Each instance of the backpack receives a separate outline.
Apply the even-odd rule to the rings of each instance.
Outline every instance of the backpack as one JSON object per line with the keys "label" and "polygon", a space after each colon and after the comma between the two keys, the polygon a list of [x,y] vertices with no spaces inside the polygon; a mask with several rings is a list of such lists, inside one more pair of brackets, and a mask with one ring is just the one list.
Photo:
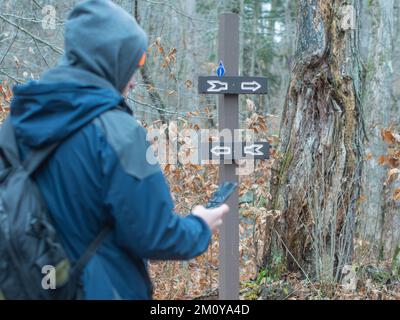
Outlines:
{"label": "backpack", "polygon": [[32,178],[33,173],[45,163],[60,143],[53,144],[43,149],[34,151],[22,162],[19,156],[18,147],[13,128],[8,118],[2,126],[0,134],[0,299],[82,299],[83,290],[80,281],[80,276],[85,266],[109,232],[108,226],[103,229],[88,247],[85,252],[74,265],[65,253],[52,222],[46,206],[39,189]]}

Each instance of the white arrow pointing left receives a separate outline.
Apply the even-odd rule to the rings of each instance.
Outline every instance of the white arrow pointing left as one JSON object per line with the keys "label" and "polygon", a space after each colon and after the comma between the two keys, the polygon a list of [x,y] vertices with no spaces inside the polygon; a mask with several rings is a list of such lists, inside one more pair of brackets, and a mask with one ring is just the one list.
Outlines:
{"label": "white arrow pointing left", "polygon": [[215,154],[217,156],[223,155],[227,155],[231,154],[231,148],[229,147],[216,146],[211,149],[211,153]]}
{"label": "white arrow pointing left", "polygon": [[258,82],[254,81],[252,82],[242,82],[241,85],[241,89],[244,90],[250,90],[254,92],[258,90],[262,87]]}
{"label": "white arrow pointing left", "polygon": [[254,145],[246,146],[244,149],[244,153],[249,155],[256,156],[261,156],[263,155],[263,151],[262,153],[261,149],[263,146],[264,145],[256,144],[252,144]]}
{"label": "white arrow pointing left", "polygon": [[[220,92],[226,90],[228,90],[228,84],[227,82],[223,82],[216,80],[208,80],[207,82],[211,87],[210,86],[207,90],[207,92]],[[219,88],[217,88],[217,85],[219,85]]]}

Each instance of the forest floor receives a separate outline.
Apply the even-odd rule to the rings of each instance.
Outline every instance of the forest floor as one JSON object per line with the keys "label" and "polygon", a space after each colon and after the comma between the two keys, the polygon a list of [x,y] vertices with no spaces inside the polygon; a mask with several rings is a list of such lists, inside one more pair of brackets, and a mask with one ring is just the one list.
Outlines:
{"label": "forest floor", "polygon": [[[270,160],[259,162],[251,175],[240,177],[239,200],[240,228],[240,251],[241,263],[240,267],[241,299],[294,299],[298,300],[311,299],[400,299],[400,252],[395,257],[396,262],[391,259],[383,261],[376,259],[371,248],[376,245],[360,239],[354,239],[354,253],[352,265],[346,266],[347,270],[339,283],[321,283],[302,273],[290,273],[286,271],[281,257],[276,257],[270,266],[262,267],[264,245],[267,238],[266,226],[279,217],[280,212],[267,210],[271,197],[268,191],[268,182],[271,177],[271,170],[275,156],[273,149]],[[208,251],[201,256],[188,262],[152,262],[150,268],[155,290],[155,299],[218,299],[218,237],[214,236]],[[174,165],[163,165],[165,177],[167,177],[176,206],[176,212],[190,212],[191,207],[196,204],[203,204],[217,187],[218,166]],[[260,116],[248,119],[247,125],[258,132],[257,140],[261,141],[266,140],[273,144],[277,142],[278,137],[268,134],[264,125],[265,119]],[[183,123],[183,129],[191,126],[187,123]],[[153,125],[147,127],[148,131],[154,129]]]}
{"label": "forest floor", "polygon": [[[400,274],[393,269],[394,263],[390,260],[374,263],[368,263],[362,264],[355,261],[348,269],[347,280],[343,279],[338,283],[324,283],[312,280],[300,272],[286,272],[275,267],[257,268],[254,256],[243,255],[244,251],[249,249],[246,244],[247,239],[242,234],[240,250],[242,259],[240,270],[240,280],[241,284],[240,299],[247,300],[374,300],[400,300]],[[207,253],[193,260],[186,262],[151,262],[150,271],[154,285],[154,299],[213,300],[218,299],[218,238],[214,237],[211,245]]]}
{"label": "forest floor", "polygon": [[[263,247],[265,239],[265,225],[274,218],[274,212],[267,211],[266,204],[269,198],[265,181],[270,173],[271,162],[266,162],[262,165],[258,166],[255,175],[240,178],[240,249],[241,264],[240,269],[240,278],[241,286],[240,299],[299,300],[329,299],[384,300],[389,299],[400,300],[400,253],[396,257],[396,262],[391,259],[383,261],[376,260],[372,261],[372,256],[370,246],[367,242],[358,239],[354,240],[355,252],[352,265],[348,266],[343,278],[339,283],[324,283],[313,281],[311,277],[300,273],[291,273],[286,271],[279,256],[268,266],[261,269]],[[218,236],[215,235],[208,250],[204,255],[187,262],[152,262],[150,268],[155,290],[154,295],[155,299],[202,299],[206,300],[217,299],[218,295]],[[204,197],[208,197],[216,187],[217,167],[210,167],[206,169],[194,166],[178,167],[166,166],[164,172],[170,184],[172,193],[175,199],[177,212],[188,212],[192,204],[197,204],[199,200],[204,202]]]}
{"label": "forest floor", "polygon": [[[349,271],[353,273],[349,279],[340,283],[323,283],[311,280],[300,272],[296,273],[284,272],[280,274],[278,270],[272,268],[256,269],[252,259],[242,259],[241,268],[241,284],[240,299],[247,300],[400,300],[400,276],[393,271],[393,262],[390,260],[378,263],[361,265],[354,262]],[[204,255],[188,262],[152,262],[150,268],[155,290],[154,299],[213,300],[218,299],[218,261],[217,252],[218,242],[215,238],[209,251]]]}

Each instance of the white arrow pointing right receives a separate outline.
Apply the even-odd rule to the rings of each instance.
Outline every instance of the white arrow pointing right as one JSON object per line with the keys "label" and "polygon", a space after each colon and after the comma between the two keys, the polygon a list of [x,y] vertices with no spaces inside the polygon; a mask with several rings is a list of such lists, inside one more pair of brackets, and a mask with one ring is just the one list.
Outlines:
{"label": "white arrow pointing right", "polygon": [[241,89],[244,90],[252,90],[254,92],[258,90],[262,87],[258,82],[254,81],[252,82],[242,82],[241,85]]}
{"label": "white arrow pointing right", "polygon": [[[207,82],[211,87],[210,86],[207,90],[207,92],[220,92],[226,90],[228,90],[228,83],[219,81],[217,80],[208,80]],[[217,88],[217,86],[218,85],[221,87]]]}

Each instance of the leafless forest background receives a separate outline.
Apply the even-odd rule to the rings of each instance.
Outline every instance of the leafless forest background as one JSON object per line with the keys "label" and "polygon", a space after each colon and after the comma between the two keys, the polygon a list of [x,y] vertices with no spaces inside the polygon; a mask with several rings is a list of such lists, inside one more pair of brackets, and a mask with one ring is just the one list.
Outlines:
{"label": "leafless forest background", "polygon": [[[269,140],[273,147],[271,160],[259,163],[254,174],[241,178],[240,199],[241,231],[241,298],[246,299],[400,299],[400,45],[400,2],[396,0],[353,0],[349,1],[297,0],[115,0],[133,15],[149,35],[150,42],[148,62],[137,77],[138,84],[128,99],[136,117],[150,130],[161,128],[169,131],[169,139],[178,139],[180,146],[191,143],[183,136],[186,128],[217,128],[217,98],[197,95],[197,76],[214,74],[218,63],[217,50],[218,14],[224,11],[240,13],[240,75],[268,76],[270,93],[266,96],[242,96],[240,111],[241,127],[254,129],[259,139]],[[55,65],[63,51],[63,23],[76,0],[0,0],[0,96],[1,118],[5,117],[9,109],[13,85],[38,78],[43,71]],[[217,294],[218,244],[216,236],[209,250],[204,256],[189,262],[152,262],[151,269],[155,285],[155,297],[175,299],[212,298]],[[176,205],[176,210],[182,214],[189,211],[193,204],[202,204],[217,186],[217,166],[177,165],[164,165]],[[355,28],[344,27],[341,9],[346,5],[354,6]],[[55,6],[55,29],[43,28],[43,22],[49,14],[47,5]]]}

